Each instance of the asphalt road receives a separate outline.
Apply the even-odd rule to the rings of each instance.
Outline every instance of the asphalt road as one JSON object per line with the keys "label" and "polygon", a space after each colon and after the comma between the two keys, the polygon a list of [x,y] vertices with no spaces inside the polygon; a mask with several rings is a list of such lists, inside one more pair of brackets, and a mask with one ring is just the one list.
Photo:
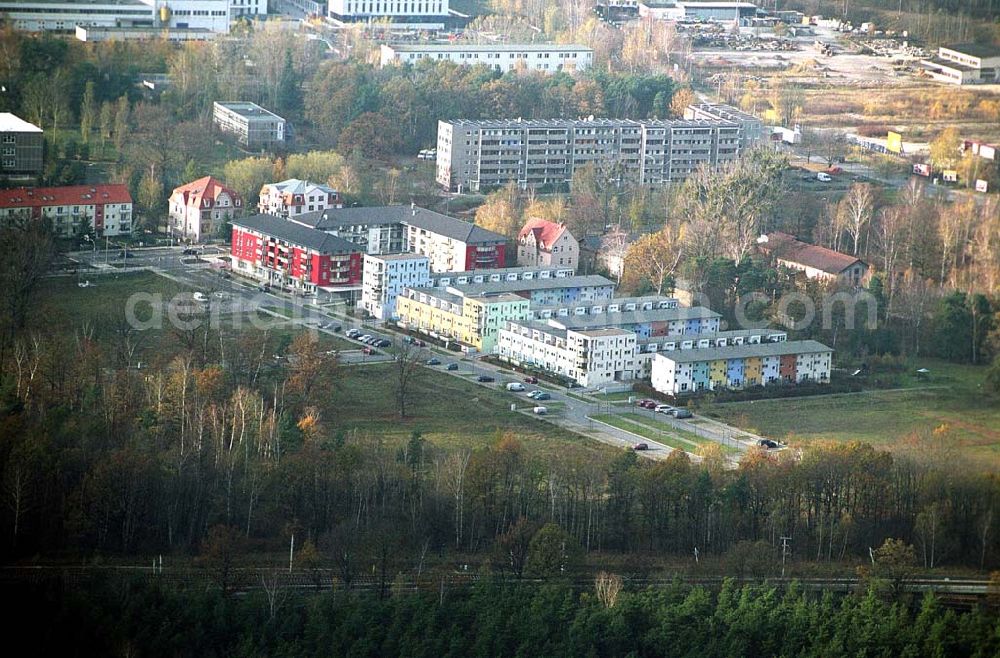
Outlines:
{"label": "asphalt road", "polygon": [[[356,365],[391,361],[392,357],[380,348],[375,356],[362,353],[362,343],[346,338],[345,333],[354,326],[367,334],[393,341],[395,334],[343,314],[332,317],[310,297],[303,297],[282,293],[260,291],[255,283],[234,275],[224,276],[213,259],[226,253],[219,247],[209,246],[203,250],[203,257],[184,255],[182,247],[155,247],[130,250],[124,260],[112,242],[110,249],[72,252],[66,255],[72,260],[101,269],[126,264],[129,268],[146,267],[206,295],[212,304],[221,305],[222,314],[259,309],[277,309],[272,312],[278,322],[295,324],[358,344],[356,349],[339,350],[341,363]],[[436,349],[434,354],[440,359],[441,365],[426,367],[506,393],[519,412],[536,417],[531,410],[536,406],[546,406],[550,412],[537,418],[620,448],[631,448],[638,443],[646,443],[650,449],[639,453],[651,459],[665,459],[674,449],[654,440],[592,420],[591,416],[603,413],[616,413],[624,408],[630,412],[654,414],[642,408],[609,403],[580,389],[574,389],[573,394],[589,399],[585,400],[569,395],[567,389],[544,382],[537,385],[525,384],[526,392],[506,392],[505,384],[522,378],[476,358]],[[693,418],[696,424],[654,413],[657,421],[720,443],[745,449],[747,445],[732,438],[745,433],[737,429],[702,417]],[[539,402],[527,397],[526,393],[537,388],[551,394],[551,400]],[[493,377],[494,383],[478,383],[475,378],[481,375]],[[445,366],[450,363],[459,363],[458,371],[448,371]],[[87,280],[86,270],[79,274],[80,280]],[[341,332],[333,332],[333,326],[340,326]],[[100,278],[95,275],[94,282],[100,286]]]}

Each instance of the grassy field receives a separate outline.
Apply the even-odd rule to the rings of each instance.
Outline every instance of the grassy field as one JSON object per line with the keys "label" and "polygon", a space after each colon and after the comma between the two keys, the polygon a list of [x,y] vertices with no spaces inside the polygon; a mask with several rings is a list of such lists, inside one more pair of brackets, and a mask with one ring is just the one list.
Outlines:
{"label": "grassy field", "polygon": [[[636,413],[624,413],[622,414],[604,414],[592,416],[596,420],[601,421],[622,429],[680,450],[696,454],[698,449],[702,444],[715,444],[715,442],[692,433],[677,429],[670,425]],[[734,447],[718,444],[724,454],[739,454],[739,450]]]}
{"label": "grassy field", "polygon": [[982,392],[986,368],[923,360],[911,366],[911,374],[919,367],[930,368],[931,375],[920,379],[914,374],[904,375],[901,389],[774,400],[714,404],[702,407],[701,412],[740,427],[799,445],[817,440],[860,440],[886,446],[903,445],[932,435],[937,428],[945,428],[935,435],[949,442],[963,455],[991,469],[1000,469],[1000,398]]}
{"label": "grassy field", "polygon": [[332,428],[370,433],[380,436],[390,445],[402,445],[413,431],[419,431],[425,439],[440,449],[480,448],[492,444],[505,432],[510,432],[520,440],[529,454],[542,458],[566,457],[571,453],[575,459],[589,460],[617,454],[613,448],[559,428],[534,417],[510,411],[510,403],[527,406],[523,396],[487,388],[461,378],[428,369],[421,372],[421,382],[413,386],[414,393],[408,406],[406,419],[400,419],[393,386],[394,364],[380,364],[367,366],[343,368],[343,382],[333,393],[338,416],[324,421]]}
{"label": "grassy field", "polygon": [[[72,335],[87,327],[97,328],[103,333],[124,318],[131,297],[134,302],[134,316],[142,322],[151,319],[151,308],[192,290],[170,279],[147,272],[92,277],[90,287],[80,288],[75,277],[47,279],[39,289],[38,302],[32,307],[30,323]],[[167,313],[162,314],[162,326],[143,329],[136,333],[139,355],[157,353],[174,338]],[[288,344],[303,328],[262,313],[256,326],[267,326],[277,345]],[[217,316],[220,331],[230,333],[257,330],[248,313],[222,313]],[[354,349],[356,345],[345,339],[318,332],[318,339],[323,349]]]}

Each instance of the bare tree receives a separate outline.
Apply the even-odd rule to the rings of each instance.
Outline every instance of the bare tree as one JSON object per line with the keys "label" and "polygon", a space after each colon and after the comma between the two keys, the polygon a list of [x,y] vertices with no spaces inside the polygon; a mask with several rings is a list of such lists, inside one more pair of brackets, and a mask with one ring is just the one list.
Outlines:
{"label": "bare tree", "polygon": [[423,373],[422,366],[426,356],[426,351],[418,347],[411,341],[404,338],[396,338],[392,349],[395,367],[395,391],[400,418],[405,418],[408,404],[412,395],[414,383],[419,380]]}
{"label": "bare tree", "polygon": [[874,214],[875,198],[874,188],[868,183],[856,183],[849,189],[847,194],[842,201],[839,208],[843,221],[844,227],[853,240],[853,246],[852,255],[858,256],[860,241]]}

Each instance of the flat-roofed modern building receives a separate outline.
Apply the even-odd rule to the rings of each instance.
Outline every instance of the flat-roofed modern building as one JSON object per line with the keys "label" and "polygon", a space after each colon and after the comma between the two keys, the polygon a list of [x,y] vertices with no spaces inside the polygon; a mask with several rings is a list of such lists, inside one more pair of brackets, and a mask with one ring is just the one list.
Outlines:
{"label": "flat-roofed modern building", "polygon": [[406,288],[424,288],[430,285],[429,258],[417,254],[401,253],[397,254],[375,255],[365,254],[363,264],[361,308],[369,314],[379,320],[390,320],[396,318],[396,301],[400,293]]}
{"label": "flat-roofed modern building", "polygon": [[763,141],[765,135],[763,122],[755,116],[728,105],[717,103],[701,103],[688,106],[684,113],[684,119],[689,120],[716,121],[725,121],[735,123],[740,126],[740,148],[745,150]]}
{"label": "flat-roofed modern building", "polygon": [[0,180],[20,180],[25,182],[32,181],[43,172],[44,165],[44,138],[42,129],[10,113],[0,113]]}
{"label": "flat-roofed modern building", "polygon": [[438,129],[436,180],[441,186],[454,191],[478,191],[514,182],[522,188],[545,186],[566,186],[580,167],[591,163],[606,168],[610,176],[651,186],[685,179],[701,165],[714,167],[737,158],[743,144],[753,140],[741,137],[740,124],[722,120],[635,121],[622,119],[588,119],[509,120],[475,121],[468,120],[440,121]]}
{"label": "flat-roofed modern building", "polygon": [[615,381],[623,382],[648,376],[651,358],[661,344],[675,347],[679,342],[703,335],[719,334],[720,314],[703,307],[679,307],[676,299],[659,297],[615,298],[600,303],[560,305],[547,307],[532,306],[531,319],[522,322],[511,321],[498,335],[497,355],[516,365],[528,365],[546,370],[587,387],[606,384]]}
{"label": "flat-roofed modern building", "polygon": [[940,47],[937,56],[921,61],[922,71],[928,76],[936,80],[953,84],[971,84],[994,83],[1000,81],[1000,48],[983,43],[967,43]]}
{"label": "flat-roofed modern building", "polygon": [[221,132],[235,136],[238,142],[249,149],[267,149],[286,141],[286,123],[285,119],[251,102],[215,102],[213,106],[213,123]]}
{"label": "flat-roofed modern building", "polygon": [[486,294],[472,294],[465,290],[449,289],[407,288],[396,299],[396,312],[399,324],[405,328],[422,332],[439,339],[457,341],[465,351],[476,351],[488,354],[493,353],[499,331],[507,321],[524,319],[529,315],[530,301],[521,296],[508,293]]}
{"label": "flat-roofed modern building", "polygon": [[757,9],[756,5],[746,2],[708,2],[680,0],[676,2],[667,2],[647,1],[638,3],[639,16],[643,18],[651,18],[659,20],[686,21],[722,21],[727,22],[738,21],[742,24],[748,24],[756,15]]}
{"label": "flat-roofed modern building", "polygon": [[751,386],[764,386],[778,383],[829,382],[833,349],[815,341],[782,341],[735,345],[659,352],[654,356],[651,372],[651,384],[657,391],[673,395],[681,395],[720,388],[740,389]]}
{"label": "flat-roofed modern building", "polygon": [[390,65],[415,64],[422,60],[447,61],[463,65],[475,65],[482,64],[501,72],[524,70],[547,72],[568,71],[581,71],[589,69],[593,62],[593,50],[585,46],[569,44],[500,44],[474,45],[434,44],[430,45],[390,44],[380,46],[380,65],[384,67]]}
{"label": "flat-roofed modern building", "polygon": [[242,15],[267,14],[267,0],[13,0],[0,0],[0,15],[4,15],[16,29],[27,31],[51,31],[73,33],[78,27],[174,29],[181,30],[208,30],[218,33],[228,34],[231,20]]}
{"label": "flat-roofed modern building", "polygon": [[413,29],[442,30],[451,17],[448,0],[328,0],[328,17],[337,23],[367,23],[384,21],[394,26],[403,26]]}

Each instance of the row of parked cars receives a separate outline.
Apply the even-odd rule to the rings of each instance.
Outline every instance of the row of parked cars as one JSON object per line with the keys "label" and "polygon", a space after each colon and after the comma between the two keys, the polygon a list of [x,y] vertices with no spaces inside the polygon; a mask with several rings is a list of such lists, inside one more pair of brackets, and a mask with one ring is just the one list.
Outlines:
{"label": "row of parked cars", "polygon": [[649,409],[655,412],[672,416],[679,419],[692,418],[692,413],[688,410],[681,407],[676,407],[656,402],[658,401],[647,399],[642,399],[637,403],[639,407]]}
{"label": "row of parked cars", "polygon": [[344,334],[349,338],[356,340],[366,346],[361,351],[367,355],[372,355],[377,354],[376,348],[385,348],[391,345],[390,341],[382,337],[365,334],[359,329],[355,328],[351,328]]}

